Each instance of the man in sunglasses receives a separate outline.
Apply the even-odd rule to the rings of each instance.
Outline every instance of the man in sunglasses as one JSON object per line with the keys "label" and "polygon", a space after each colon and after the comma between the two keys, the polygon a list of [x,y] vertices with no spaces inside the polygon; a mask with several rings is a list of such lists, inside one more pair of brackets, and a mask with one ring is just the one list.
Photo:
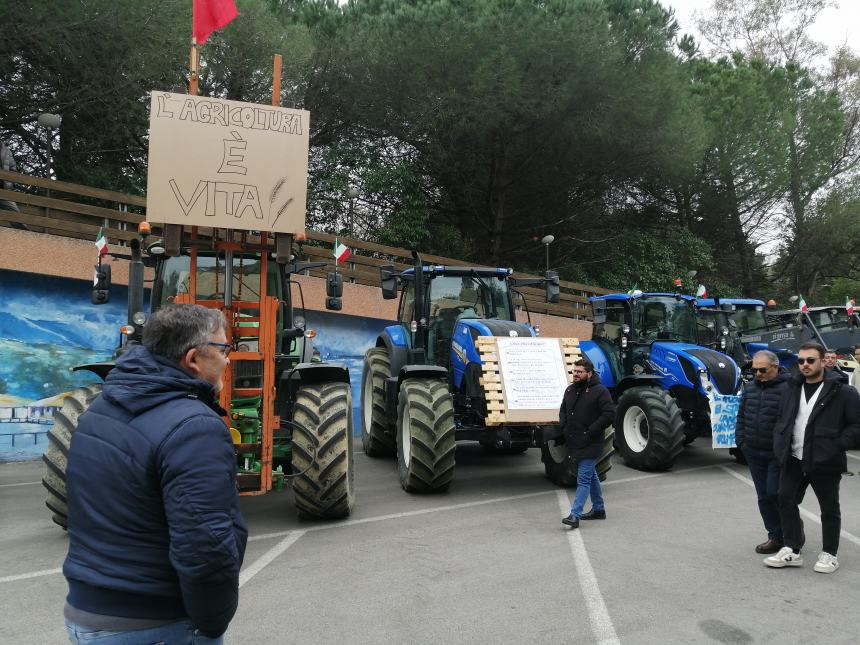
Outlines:
{"label": "man in sunglasses", "polygon": [[846,469],[846,450],[855,447],[860,437],[860,394],[824,368],[825,347],[817,343],[806,343],[800,347],[798,354],[799,376],[790,381],[783,400],[782,412],[775,428],[774,453],[782,468],[778,495],[785,545],[780,551],[764,560],[767,566],[777,568],[803,566],[801,551],[803,543],[799,505],[808,486],[812,487],[820,506],[823,541],[823,548],[813,569],[820,573],[833,573],[838,567],[837,555],[841,525],[839,490],[841,475]]}
{"label": "man in sunglasses", "polygon": [[757,494],[759,510],[767,533],[767,540],[755,547],[755,552],[762,554],[777,553],[784,545],[777,495],[779,482],[780,468],[773,454],[774,429],[780,413],[782,397],[787,385],[788,375],[781,371],[777,355],[767,350],[762,350],[753,355],[752,366],[754,380],[747,384],[742,395],[736,423],[736,443],[747,461]]}
{"label": "man in sunglasses", "polygon": [[141,344],[131,346],[119,359],[105,381],[102,393],[81,417],[72,438],[67,470],[69,550],[62,570],[70,587],[63,616],[71,643],[223,643],[223,635],[238,606],[238,578],[248,535],[238,504],[235,452],[217,399],[231,346],[227,341],[223,314],[197,305],[174,305],[156,312],[145,325]]}

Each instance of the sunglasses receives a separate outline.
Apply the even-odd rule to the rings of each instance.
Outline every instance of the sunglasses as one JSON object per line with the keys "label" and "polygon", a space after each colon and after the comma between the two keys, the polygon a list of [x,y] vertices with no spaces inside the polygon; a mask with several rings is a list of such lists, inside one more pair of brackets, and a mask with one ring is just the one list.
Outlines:
{"label": "sunglasses", "polygon": [[228,343],[208,342],[207,341],[206,346],[212,346],[218,348],[225,357],[229,356],[232,350],[232,345]]}
{"label": "sunglasses", "polygon": [[802,357],[797,359],[797,361],[798,365],[802,365],[805,363],[811,365],[820,360],[819,358],[812,357],[808,357],[804,358]]}
{"label": "sunglasses", "polygon": [[757,368],[754,367],[750,370],[754,373],[758,373],[763,374],[767,372],[771,369],[771,367],[767,367]]}

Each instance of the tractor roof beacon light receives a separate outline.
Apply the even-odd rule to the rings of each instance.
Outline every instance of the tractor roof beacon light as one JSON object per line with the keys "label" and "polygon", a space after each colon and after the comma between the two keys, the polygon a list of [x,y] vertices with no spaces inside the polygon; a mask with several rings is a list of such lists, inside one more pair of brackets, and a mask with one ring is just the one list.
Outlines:
{"label": "tractor roof beacon light", "polygon": [[141,221],[138,226],[138,234],[145,240],[151,233],[151,225],[146,221]]}

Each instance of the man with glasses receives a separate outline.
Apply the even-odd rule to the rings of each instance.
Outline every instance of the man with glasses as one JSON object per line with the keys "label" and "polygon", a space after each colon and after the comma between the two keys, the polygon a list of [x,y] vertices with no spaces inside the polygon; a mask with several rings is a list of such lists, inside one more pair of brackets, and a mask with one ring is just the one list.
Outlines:
{"label": "man with glasses", "polygon": [[219,311],[195,305],[174,305],[156,312],[145,325],[141,344],[128,347],[106,378],[102,392],[81,417],[72,438],[67,469],[69,551],[62,570],[70,587],[63,616],[71,643],[223,643],[223,635],[238,606],[238,578],[248,535],[239,507],[235,482],[236,460],[230,435],[217,399],[231,346],[227,341],[224,318]]}
{"label": "man with glasses", "polygon": [[780,469],[773,452],[774,429],[780,414],[782,397],[787,385],[788,375],[780,371],[778,356],[771,351],[763,350],[753,355],[752,366],[754,380],[747,384],[742,395],[736,423],[736,444],[746,459],[756,490],[759,510],[767,533],[767,540],[755,547],[755,553],[766,554],[777,553],[783,546],[783,534],[777,498]]}
{"label": "man with glasses", "polygon": [[[615,405],[607,388],[600,383],[600,379],[589,359],[581,357],[574,365],[573,383],[565,391],[559,413],[561,426],[570,455],[577,461],[577,486],[570,514],[562,519],[562,523],[574,529],[578,528],[580,520],[604,520],[606,515],[600,482],[596,469],[597,461],[601,455],[606,429],[614,421]],[[590,512],[583,513],[585,504],[590,495],[592,504]]]}
{"label": "man with glasses", "polygon": [[820,506],[823,541],[823,548],[814,567],[818,573],[833,573],[838,567],[837,554],[841,525],[839,490],[841,475],[846,469],[846,449],[854,448],[860,435],[860,394],[853,388],[841,382],[834,374],[826,372],[823,361],[825,350],[819,343],[806,343],[800,347],[798,354],[799,376],[790,381],[783,400],[782,413],[775,429],[774,453],[782,468],[778,495],[785,546],[777,553],[763,560],[767,566],[777,568],[803,566],[801,551],[803,543],[799,505],[808,486],[812,487]]}

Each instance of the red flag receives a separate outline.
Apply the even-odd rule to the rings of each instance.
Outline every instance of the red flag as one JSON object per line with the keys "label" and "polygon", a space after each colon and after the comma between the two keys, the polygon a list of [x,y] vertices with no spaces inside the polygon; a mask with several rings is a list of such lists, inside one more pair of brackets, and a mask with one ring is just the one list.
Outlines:
{"label": "red flag", "polygon": [[222,28],[231,22],[238,14],[235,4],[235,0],[193,0],[193,35],[198,45],[203,45],[211,33]]}

